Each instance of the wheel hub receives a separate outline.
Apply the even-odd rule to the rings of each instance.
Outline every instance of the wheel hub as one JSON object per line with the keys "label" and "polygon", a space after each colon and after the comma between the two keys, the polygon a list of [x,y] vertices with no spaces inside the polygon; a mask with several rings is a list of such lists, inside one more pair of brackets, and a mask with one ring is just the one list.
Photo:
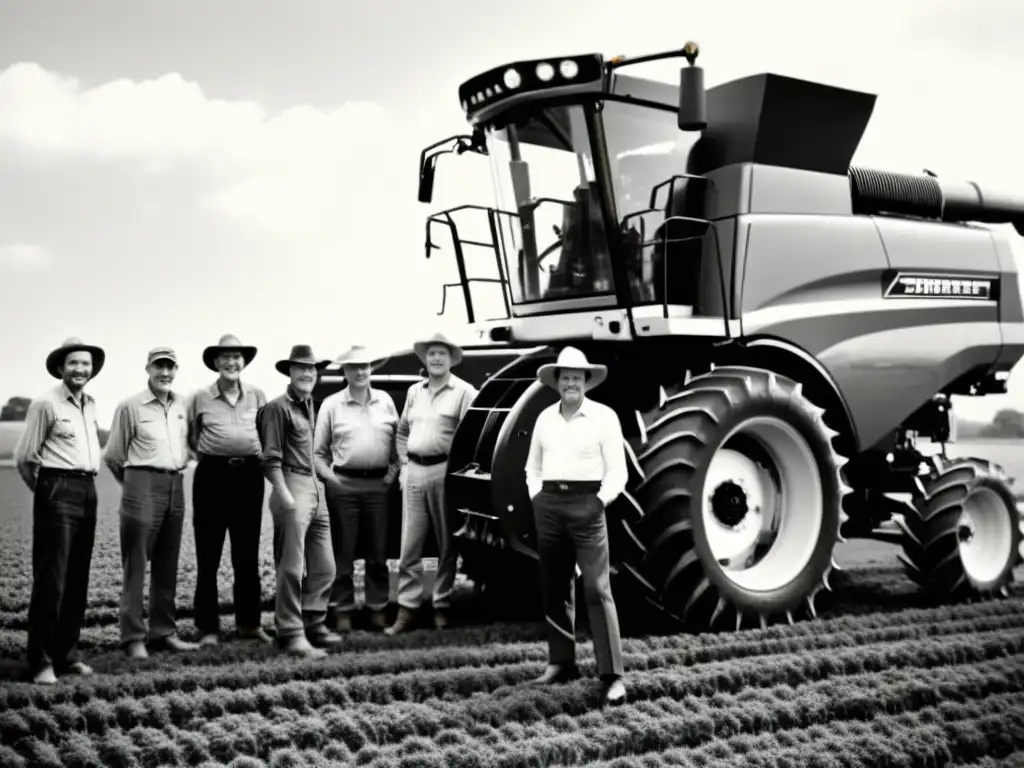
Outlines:
{"label": "wheel hub", "polygon": [[726,577],[742,588],[753,591],[772,591],[792,582],[804,568],[812,555],[823,524],[824,492],[817,463],[806,438],[782,419],[772,416],[761,416],[745,421],[728,436],[709,462],[701,497],[701,515],[710,553]]}
{"label": "wheel hub", "polygon": [[967,575],[977,584],[985,584],[998,578],[1005,568],[1012,555],[1012,530],[1016,509],[1008,510],[1007,505],[995,490],[983,487],[974,489],[964,502],[957,532],[961,562]]}
{"label": "wheel hub", "polygon": [[718,521],[728,528],[734,528],[744,520],[749,510],[747,493],[739,483],[729,480],[719,484],[712,494],[711,504],[712,512]]}

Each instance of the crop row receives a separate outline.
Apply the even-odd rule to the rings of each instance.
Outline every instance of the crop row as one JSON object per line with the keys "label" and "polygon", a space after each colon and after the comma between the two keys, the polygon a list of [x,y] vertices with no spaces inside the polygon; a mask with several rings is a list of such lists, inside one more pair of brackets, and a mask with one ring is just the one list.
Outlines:
{"label": "crop row", "polygon": [[[278,659],[263,664],[253,661],[234,667],[187,667],[115,677],[99,676],[92,680],[50,689],[11,685],[0,691],[0,709],[16,709],[33,704],[45,708],[61,702],[111,701],[127,696],[139,699],[174,691],[189,694],[190,700],[201,701],[217,693],[213,700],[250,700],[257,690],[303,698],[324,682],[341,701],[365,701],[420,700],[468,695],[519,683],[536,673],[536,665],[543,662],[545,650],[541,645],[506,644],[484,649],[450,649],[446,654],[433,650],[387,654],[335,654],[322,663],[296,663]],[[748,641],[745,655],[742,641],[703,648],[639,652],[629,640],[624,648],[626,668],[631,671],[688,667],[693,680],[709,676],[727,689],[748,683],[751,676],[773,680],[777,669],[789,670],[778,682],[798,682],[803,679],[921,664],[935,666],[963,660],[977,661],[1020,652],[1024,640],[1019,620],[1007,615],[940,624],[935,632],[878,630],[884,640],[858,645],[844,638],[832,643],[828,637],[810,638],[796,650],[772,640]],[[585,645],[579,652],[581,666],[590,666],[591,648]],[[861,635],[861,643],[867,643],[869,635]],[[770,664],[758,656],[771,656]]]}
{"label": "crop row", "polygon": [[368,741],[379,744],[400,742],[410,737],[434,737],[446,730],[462,730],[483,738],[498,729],[514,740],[551,737],[560,733],[624,720],[670,718],[702,712],[718,717],[722,709],[752,710],[784,727],[793,727],[806,717],[865,717],[887,702],[962,700],[1024,689],[1024,668],[1019,657],[967,667],[941,667],[929,671],[925,681],[919,668],[889,672],[884,679],[874,672],[795,685],[780,684],[730,693],[702,692],[675,697],[665,694],[666,678],[684,678],[682,670],[643,676],[633,680],[631,702],[602,720],[587,709],[590,696],[577,685],[545,691],[527,687],[464,700],[349,707],[349,719],[335,717],[343,711],[336,702],[313,707],[309,701],[285,697],[274,706],[225,709],[210,702],[193,702],[181,693],[146,702],[127,698],[111,703],[90,703],[81,708],[64,703],[48,710],[33,708],[0,714],[0,739],[8,741],[30,735],[50,739],[75,730],[101,735],[116,729],[180,727],[190,732],[215,727],[261,731],[275,718],[316,725],[332,719],[335,736],[356,749]]}
{"label": "crop row", "polygon": [[[497,727],[471,720],[415,733],[404,718],[392,717],[368,734],[359,728],[359,718],[333,705],[312,716],[275,711],[275,720],[235,716],[182,728],[172,725],[70,732],[59,724],[38,719],[22,731],[5,733],[3,740],[35,764],[95,765],[100,759],[111,765],[200,764],[205,760],[229,761],[235,754],[279,762],[284,756],[303,752],[368,765],[433,765],[468,768],[590,764],[649,765],[651,758],[682,765],[731,760],[731,764],[765,765],[751,760],[760,755],[789,752],[798,765],[830,765],[809,759],[808,748],[848,760],[834,765],[943,765],[957,757],[1007,754],[1024,746],[1024,709],[1021,705],[1021,670],[1012,689],[998,683],[999,671],[937,670],[938,691],[918,681],[883,682],[875,675],[845,681],[842,689],[825,693],[817,686],[798,686],[785,704],[730,696],[705,702],[693,698],[663,702],[663,712],[631,704],[605,719],[595,711],[575,718],[562,715],[528,728],[514,722]],[[884,745],[922,741],[933,746],[918,755],[930,756],[931,762],[893,762],[870,744],[884,734]]]}
{"label": "crop row", "polygon": [[[115,569],[107,573],[95,570],[91,575],[88,622],[95,627],[117,623],[121,579],[119,559]],[[26,626],[31,586],[31,571],[19,577],[0,576],[0,628],[22,629]],[[880,587],[887,596],[894,586],[903,585],[909,593],[917,591],[899,569],[888,567],[875,568],[858,568],[850,574],[844,572],[833,578],[835,591],[877,591]],[[273,571],[268,572],[269,577],[264,584],[262,606],[264,611],[273,611]],[[220,601],[221,614],[233,613],[233,605],[229,590],[225,590]],[[190,595],[195,581],[179,577],[179,595]],[[179,616],[188,617],[192,615],[191,599],[183,599],[177,607]],[[222,568],[223,578],[230,579],[230,569]],[[361,586],[362,577],[358,573],[354,575],[357,587]],[[884,599],[867,608],[884,607]]]}
{"label": "crop row", "polygon": [[[130,679],[95,684],[98,690],[88,690],[89,683],[75,689],[33,691],[13,689],[6,695],[0,690],[0,704],[17,707],[26,696],[100,696],[109,698],[123,692],[139,696],[182,688],[244,687],[260,683],[286,682],[297,679],[322,679],[330,677],[432,670],[461,667],[481,667],[542,660],[545,652],[541,644],[500,643],[500,627],[493,627],[491,640],[485,647],[458,647],[458,636],[451,636],[452,644],[445,648],[429,647],[412,651],[403,646],[387,649],[377,647],[376,653],[357,653],[350,643],[323,664],[305,665],[274,657],[268,650],[250,643],[230,643],[213,650],[187,656],[157,657],[136,666]],[[668,663],[697,664],[775,654],[852,648],[882,642],[894,642],[1013,628],[1024,623],[1019,610],[1007,604],[987,603],[950,609],[926,623],[923,617],[908,616],[906,621],[867,624],[861,629],[848,628],[842,621],[820,622],[813,633],[798,625],[790,635],[776,631],[694,636],[688,635],[624,640],[624,649],[629,663],[644,668],[653,662],[656,666]],[[113,665],[124,667],[123,658],[118,654],[115,660],[94,659],[94,665],[100,672]],[[592,656],[588,645],[580,647],[581,662]],[[104,693],[103,688],[113,685],[115,690]]]}

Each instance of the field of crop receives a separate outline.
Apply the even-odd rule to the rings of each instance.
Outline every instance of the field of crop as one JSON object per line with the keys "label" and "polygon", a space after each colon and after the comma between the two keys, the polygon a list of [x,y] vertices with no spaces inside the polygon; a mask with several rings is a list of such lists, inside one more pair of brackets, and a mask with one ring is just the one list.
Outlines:
{"label": "field of crop", "polygon": [[[394,638],[357,630],[323,662],[280,659],[272,649],[234,640],[190,655],[155,654],[146,661],[129,663],[116,649],[120,566],[117,527],[118,487],[106,472],[100,478],[101,508],[83,647],[98,675],[42,689],[22,682],[30,573],[31,499],[12,468],[0,468],[0,539],[4,563],[0,573],[0,765],[93,766],[229,765],[234,766],[352,765],[425,767],[628,766],[1012,766],[1024,765],[1024,572],[1007,600],[941,607],[927,603],[898,569],[894,546],[854,541],[839,547],[830,600],[819,602],[819,620],[729,634],[654,634],[631,623],[623,643],[630,701],[616,710],[601,711],[594,677],[543,691],[520,685],[542,671],[547,653],[540,623],[489,620],[464,581],[456,610],[457,626],[442,633],[424,629]],[[195,578],[190,511],[183,541],[178,597],[180,629],[187,636],[193,632],[190,609]],[[271,530],[264,516],[262,565],[265,626],[272,626]],[[222,624],[232,630],[229,560],[225,551],[221,581]],[[595,672],[591,644],[584,639],[578,651],[584,675]]]}

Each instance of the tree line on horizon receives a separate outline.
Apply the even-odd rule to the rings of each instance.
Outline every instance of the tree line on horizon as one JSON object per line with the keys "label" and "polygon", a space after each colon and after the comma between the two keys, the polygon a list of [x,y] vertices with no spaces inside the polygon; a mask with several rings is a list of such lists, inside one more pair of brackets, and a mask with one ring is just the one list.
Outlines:
{"label": "tree line on horizon", "polygon": [[[965,439],[1024,439],[1024,413],[1013,409],[1006,408],[998,410],[990,423],[962,419],[958,419],[957,425],[958,437]],[[0,422],[18,422],[26,419],[28,409],[32,398],[17,396],[10,398],[0,411]],[[99,432],[101,445],[105,445],[110,430],[100,428]]]}

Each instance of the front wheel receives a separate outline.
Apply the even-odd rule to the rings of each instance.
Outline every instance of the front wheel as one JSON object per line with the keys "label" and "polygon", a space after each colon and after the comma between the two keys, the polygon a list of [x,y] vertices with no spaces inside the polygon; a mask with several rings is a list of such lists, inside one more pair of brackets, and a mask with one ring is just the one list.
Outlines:
{"label": "front wheel", "polygon": [[1024,560],[1024,525],[1006,477],[998,466],[984,459],[960,458],[939,461],[937,470],[925,478],[920,478],[918,490],[902,521],[897,521],[903,533],[903,553],[900,558],[913,581],[940,599],[983,598],[1007,594],[1015,566]]}
{"label": "front wheel", "polygon": [[705,627],[733,618],[738,630],[746,617],[758,617],[763,626],[773,617],[808,613],[815,616],[814,595],[828,584],[833,552],[844,517],[841,497],[850,490],[841,480],[840,469],[845,462],[831,446],[836,433],[823,422],[824,411],[805,398],[800,384],[764,369],[724,366],[688,382],[658,408],[640,417],[644,429],[635,451],[643,479],[633,493],[645,516],[637,528],[647,550],[644,569],[660,592],[660,601],[681,619],[699,620]]}

